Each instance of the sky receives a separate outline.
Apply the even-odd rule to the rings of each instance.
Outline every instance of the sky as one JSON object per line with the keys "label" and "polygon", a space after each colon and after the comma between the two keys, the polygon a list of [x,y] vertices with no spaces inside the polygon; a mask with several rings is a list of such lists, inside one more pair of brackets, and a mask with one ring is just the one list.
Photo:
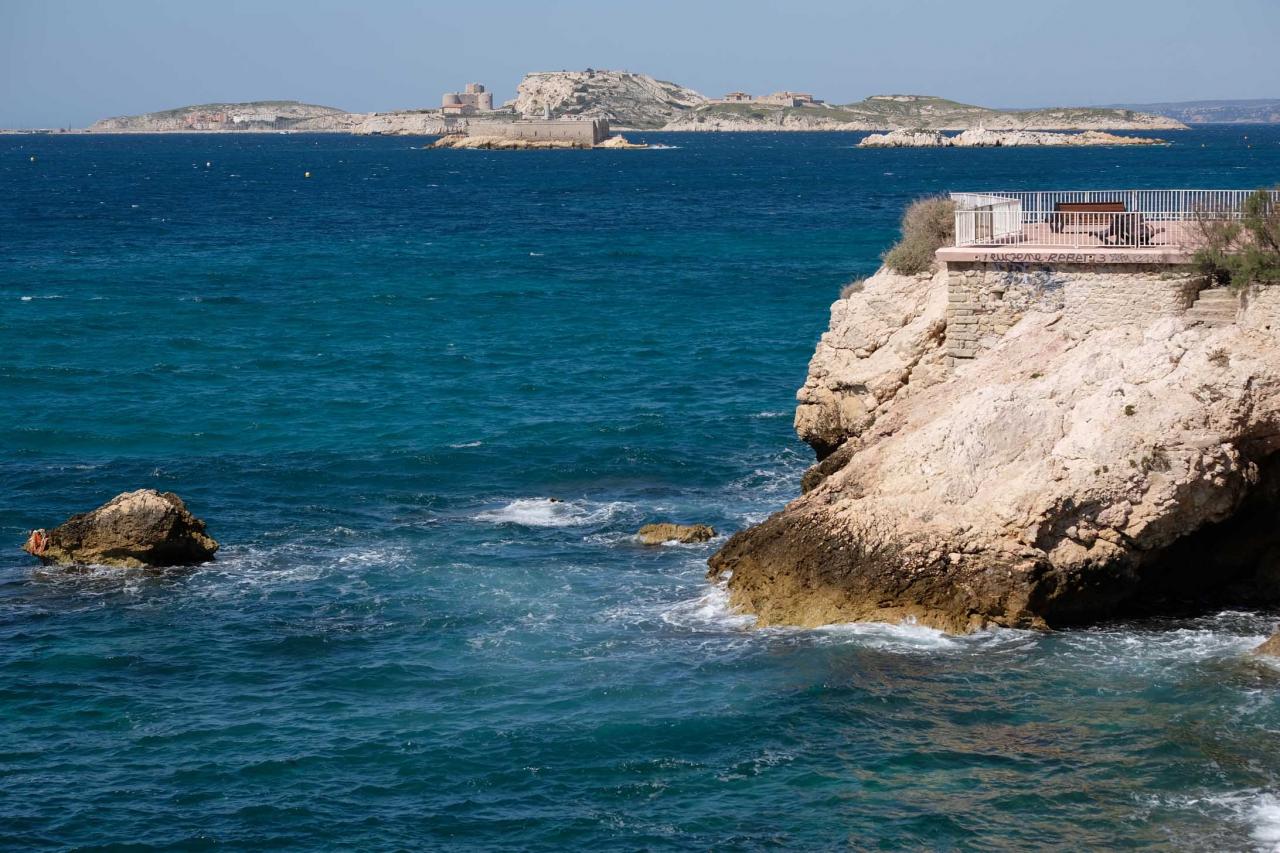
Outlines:
{"label": "sky", "polygon": [[0,0],[0,127],[82,127],[99,118],[199,103],[291,99],[361,111],[439,106],[440,95],[475,80],[487,84],[499,102],[510,98],[525,71],[596,68],[638,71],[716,96],[735,89],[759,94],[785,89],[809,92],[839,104],[882,93],[928,94],[995,107],[1059,106],[1208,99],[1280,97],[1280,0],[789,0],[609,2],[605,0],[490,0],[480,3],[389,0]]}

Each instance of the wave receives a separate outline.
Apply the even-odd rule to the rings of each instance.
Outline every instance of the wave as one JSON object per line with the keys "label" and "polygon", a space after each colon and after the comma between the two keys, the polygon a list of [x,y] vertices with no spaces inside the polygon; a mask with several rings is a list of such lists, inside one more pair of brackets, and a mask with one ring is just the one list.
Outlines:
{"label": "wave", "polygon": [[690,630],[739,631],[753,627],[758,619],[754,615],[739,613],[731,608],[729,592],[725,583],[721,582],[707,587],[702,594],[694,598],[680,601],[664,610],[660,615],[661,620],[671,626]]}
{"label": "wave", "polygon": [[481,446],[483,442],[479,440],[474,440],[476,441],[452,443],[448,445],[450,448],[459,449],[473,448]]}
{"label": "wave", "polygon": [[[1256,845],[1254,849],[1260,853],[1280,853],[1280,792],[1262,789],[1247,789],[1228,793],[1185,796],[1155,796],[1147,799],[1153,804],[1196,812],[1218,822],[1234,824],[1244,829]],[[1222,845],[1222,838],[1216,838],[1214,842]]]}
{"label": "wave", "polygon": [[515,524],[528,527],[543,527],[552,528],[597,525],[612,520],[630,506],[621,502],[612,502],[600,504],[583,500],[567,501],[542,497],[516,499],[501,507],[481,512],[472,517],[477,521],[498,524]]}
{"label": "wave", "polygon": [[1072,659],[1124,671],[1163,668],[1201,661],[1243,657],[1267,638],[1275,617],[1240,611],[1224,611],[1193,620],[1190,625],[1171,627],[1160,623],[1128,624],[1065,632],[1054,636],[1061,641],[1064,655]]}

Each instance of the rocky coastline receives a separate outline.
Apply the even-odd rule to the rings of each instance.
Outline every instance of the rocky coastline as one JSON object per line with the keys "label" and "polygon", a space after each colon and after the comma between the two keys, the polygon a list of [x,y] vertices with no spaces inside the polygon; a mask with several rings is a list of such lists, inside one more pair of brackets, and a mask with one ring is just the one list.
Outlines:
{"label": "rocky coastline", "polygon": [[[998,273],[990,297],[1001,304],[1000,323],[982,332],[977,351],[957,349],[972,338],[949,305],[978,271],[947,270],[906,277],[885,268],[836,303],[799,394],[794,426],[820,460],[804,477],[804,494],[764,522],[734,535],[709,562],[709,577],[726,583],[733,606],[765,625],[908,620],[958,633],[993,626],[1040,628],[1083,624],[1117,616],[1180,612],[1218,606],[1274,606],[1280,598],[1280,536],[1273,522],[1280,510],[1280,287],[1255,288],[1241,297],[1239,321],[1220,326],[1194,325],[1175,305],[1196,287],[1188,273],[1160,270],[1130,280],[1106,268],[1050,283],[1034,273]],[[1155,303],[1167,291],[1170,309]]]}

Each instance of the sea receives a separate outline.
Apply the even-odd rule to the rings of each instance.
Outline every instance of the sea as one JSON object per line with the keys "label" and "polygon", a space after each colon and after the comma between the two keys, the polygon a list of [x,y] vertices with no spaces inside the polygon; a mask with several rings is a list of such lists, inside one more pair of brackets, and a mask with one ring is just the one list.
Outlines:
{"label": "sea", "polygon": [[[1232,611],[1046,633],[1002,629],[957,637],[909,624],[756,629],[705,576],[707,558],[731,535],[794,499],[813,453],[791,431],[795,393],[842,284],[875,271],[906,203],[921,195],[964,190],[1184,187],[1252,188],[1280,182],[1280,127],[1213,126],[1169,134],[1170,146],[1084,149],[858,150],[852,133],[630,133],[647,151],[424,151],[425,138],[328,135],[0,136],[0,848],[7,850],[1013,850],[1038,849],[1280,850],[1280,670],[1247,654],[1280,623],[1280,614]],[[177,491],[222,545],[215,562],[184,572],[46,570],[19,549],[27,534],[138,487]],[[632,534],[650,521],[707,522],[719,535],[707,544],[640,547]]]}

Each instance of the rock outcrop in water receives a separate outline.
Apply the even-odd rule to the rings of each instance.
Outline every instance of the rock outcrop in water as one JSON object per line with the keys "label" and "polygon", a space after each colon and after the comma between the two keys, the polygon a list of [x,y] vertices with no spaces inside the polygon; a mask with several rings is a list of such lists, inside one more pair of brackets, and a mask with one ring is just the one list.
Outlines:
{"label": "rock outcrop in water", "polygon": [[147,488],[119,495],[93,511],[72,516],[63,524],[50,530],[33,530],[23,549],[48,565],[101,565],[131,568],[193,565],[211,560],[219,546],[205,531],[205,523],[191,514],[178,496],[172,492],[161,493]]}
{"label": "rock outcrop in water", "polygon": [[796,428],[821,459],[805,476],[805,494],[760,525],[734,535],[710,561],[710,577],[727,579],[733,604],[768,624],[814,625],[851,620],[898,621],[909,619],[955,632],[987,626],[1059,626],[1119,615],[1201,608],[1220,603],[1268,606],[1280,600],[1280,346],[1280,288],[1258,288],[1244,301],[1240,321],[1220,326],[1192,325],[1185,316],[1157,317],[1119,305],[1117,322],[1099,328],[1078,305],[1029,304],[1019,320],[993,337],[976,358],[951,361],[946,348],[948,273],[908,278],[883,270],[832,308],[831,326],[819,344],[798,401]]}
{"label": "rock outcrop in water", "polygon": [[637,539],[644,545],[659,545],[667,542],[690,543],[707,542],[717,534],[712,527],[703,524],[685,525],[665,522],[643,525],[637,533]]}
{"label": "rock outcrop in water", "polygon": [[1253,650],[1255,655],[1266,656],[1280,658],[1280,633],[1279,631],[1266,641]]}

